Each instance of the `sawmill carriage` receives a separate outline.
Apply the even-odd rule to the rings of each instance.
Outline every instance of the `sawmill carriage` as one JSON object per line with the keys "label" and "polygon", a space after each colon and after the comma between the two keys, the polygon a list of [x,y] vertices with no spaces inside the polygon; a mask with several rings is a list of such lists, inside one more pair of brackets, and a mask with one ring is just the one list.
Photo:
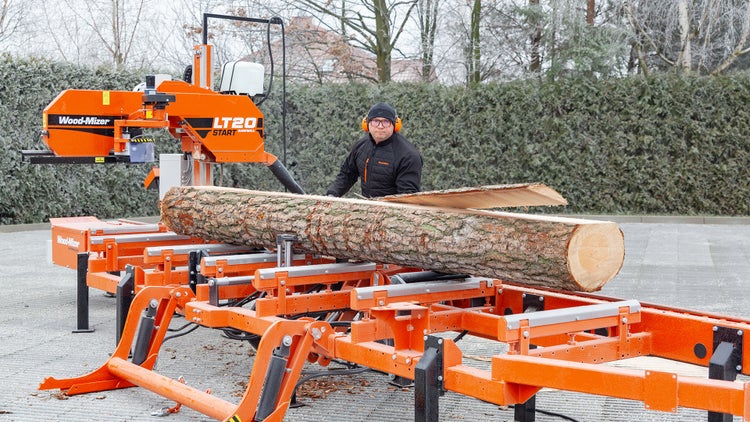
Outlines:
{"label": "sawmill carriage", "polygon": [[[534,420],[534,395],[544,387],[642,401],[649,410],[675,412],[679,406],[707,410],[709,421],[731,420],[733,414],[750,421],[750,383],[735,381],[738,374],[748,375],[750,347],[743,339],[750,326],[748,320],[611,298],[592,294],[616,275],[624,259],[623,235],[615,223],[483,210],[508,206],[560,205],[565,199],[541,184],[495,186],[394,196],[372,201],[306,195],[277,158],[264,150],[263,115],[255,103],[263,95],[257,67],[234,63],[224,68],[220,91],[212,91],[208,18],[237,19],[284,27],[279,19],[259,20],[206,14],[204,18],[204,43],[195,48],[193,69],[182,82],[148,77],[142,91],[65,91],[44,110],[44,140],[50,151],[25,153],[35,163],[112,163],[150,160],[153,150],[140,138],[143,128],[165,128],[181,143],[183,154],[163,156],[145,183],[159,183],[162,220],[155,224],[81,217],[51,219],[54,263],[78,270],[78,331],[88,331],[86,306],[89,287],[116,295],[117,349],[101,367],[82,377],[44,380],[39,389],[60,389],[69,395],[140,386],[221,421],[283,420],[304,366],[311,361],[324,366],[337,359],[393,375],[415,389],[415,421],[439,420],[439,397],[448,390],[500,405],[515,405],[516,420]],[[154,367],[175,314],[192,324],[221,330],[234,338],[250,341],[257,349],[247,388],[236,404],[158,374]],[[260,163],[269,166],[290,194],[213,187],[212,165],[225,162]],[[663,371],[617,368],[603,364],[639,356],[653,356],[709,367],[709,378],[689,377]],[[506,344],[508,353],[489,355],[489,371],[467,366],[457,341],[467,334]]]}

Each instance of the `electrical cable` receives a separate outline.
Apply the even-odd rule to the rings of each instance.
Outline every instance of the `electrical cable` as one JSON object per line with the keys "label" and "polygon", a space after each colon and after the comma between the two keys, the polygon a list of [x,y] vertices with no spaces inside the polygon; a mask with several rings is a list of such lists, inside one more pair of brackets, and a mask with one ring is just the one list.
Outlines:
{"label": "electrical cable", "polygon": [[456,343],[462,339],[469,331],[468,330],[464,330],[453,339],[453,342]]}
{"label": "electrical cable", "polygon": [[192,322],[188,322],[182,326],[178,328],[168,328],[168,332],[178,332],[188,327],[189,326],[195,324]]}
{"label": "electrical cable", "polygon": [[536,412],[550,416],[556,417],[572,422],[579,422],[578,420],[563,414],[557,413],[555,412],[538,409],[536,409]]}
{"label": "electrical cable", "polygon": [[167,336],[163,339],[162,344],[166,343],[169,340],[183,336],[188,334],[194,331],[200,327],[202,327],[201,326],[197,324],[192,324],[195,326],[185,332],[181,333],[174,334],[170,336]]}
{"label": "electrical cable", "polygon": [[[555,417],[572,422],[580,422],[576,419],[560,413],[539,409],[535,409],[535,412],[543,414],[549,416]],[[515,409],[515,405],[511,405],[507,407],[511,408],[509,409]]]}
{"label": "electrical cable", "polygon": [[257,334],[247,332],[235,329],[228,328],[226,329],[222,329],[222,335],[226,338],[233,340],[242,341],[247,341],[251,343],[255,347],[259,343],[261,336]]}

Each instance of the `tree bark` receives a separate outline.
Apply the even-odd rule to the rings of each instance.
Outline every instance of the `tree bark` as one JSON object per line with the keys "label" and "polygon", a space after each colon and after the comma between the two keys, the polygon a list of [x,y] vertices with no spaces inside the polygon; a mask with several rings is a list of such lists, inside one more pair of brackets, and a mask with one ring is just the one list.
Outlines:
{"label": "tree bark", "polygon": [[341,258],[396,264],[449,273],[467,273],[475,276],[496,278],[504,281],[571,291],[597,291],[618,273],[624,259],[624,243],[622,233],[615,223],[545,216],[433,207],[394,203],[214,187],[176,187],[168,191],[161,203],[162,221],[172,230],[178,233],[226,243],[276,248],[276,234],[296,234],[295,250]]}

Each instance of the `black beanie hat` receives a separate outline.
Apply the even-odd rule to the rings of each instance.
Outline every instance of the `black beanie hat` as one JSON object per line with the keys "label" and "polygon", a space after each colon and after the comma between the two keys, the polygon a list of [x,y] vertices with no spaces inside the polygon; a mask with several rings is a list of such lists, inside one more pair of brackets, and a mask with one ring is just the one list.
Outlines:
{"label": "black beanie hat", "polygon": [[384,118],[390,121],[395,124],[396,120],[396,112],[395,108],[390,105],[386,103],[381,102],[376,104],[372,106],[368,112],[367,117],[368,122],[375,118]]}

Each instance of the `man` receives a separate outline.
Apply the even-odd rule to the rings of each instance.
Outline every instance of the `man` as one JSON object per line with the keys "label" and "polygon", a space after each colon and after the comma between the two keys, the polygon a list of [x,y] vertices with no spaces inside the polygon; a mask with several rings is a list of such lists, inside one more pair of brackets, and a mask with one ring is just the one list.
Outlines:
{"label": "man", "polygon": [[331,186],[327,190],[326,195],[340,197],[347,193],[359,178],[363,197],[371,198],[395,194],[420,192],[422,166],[423,162],[421,155],[414,146],[398,133],[401,123],[394,107],[386,103],[377,103],[371,107],[362,123],[365,135],[355,143]]}

